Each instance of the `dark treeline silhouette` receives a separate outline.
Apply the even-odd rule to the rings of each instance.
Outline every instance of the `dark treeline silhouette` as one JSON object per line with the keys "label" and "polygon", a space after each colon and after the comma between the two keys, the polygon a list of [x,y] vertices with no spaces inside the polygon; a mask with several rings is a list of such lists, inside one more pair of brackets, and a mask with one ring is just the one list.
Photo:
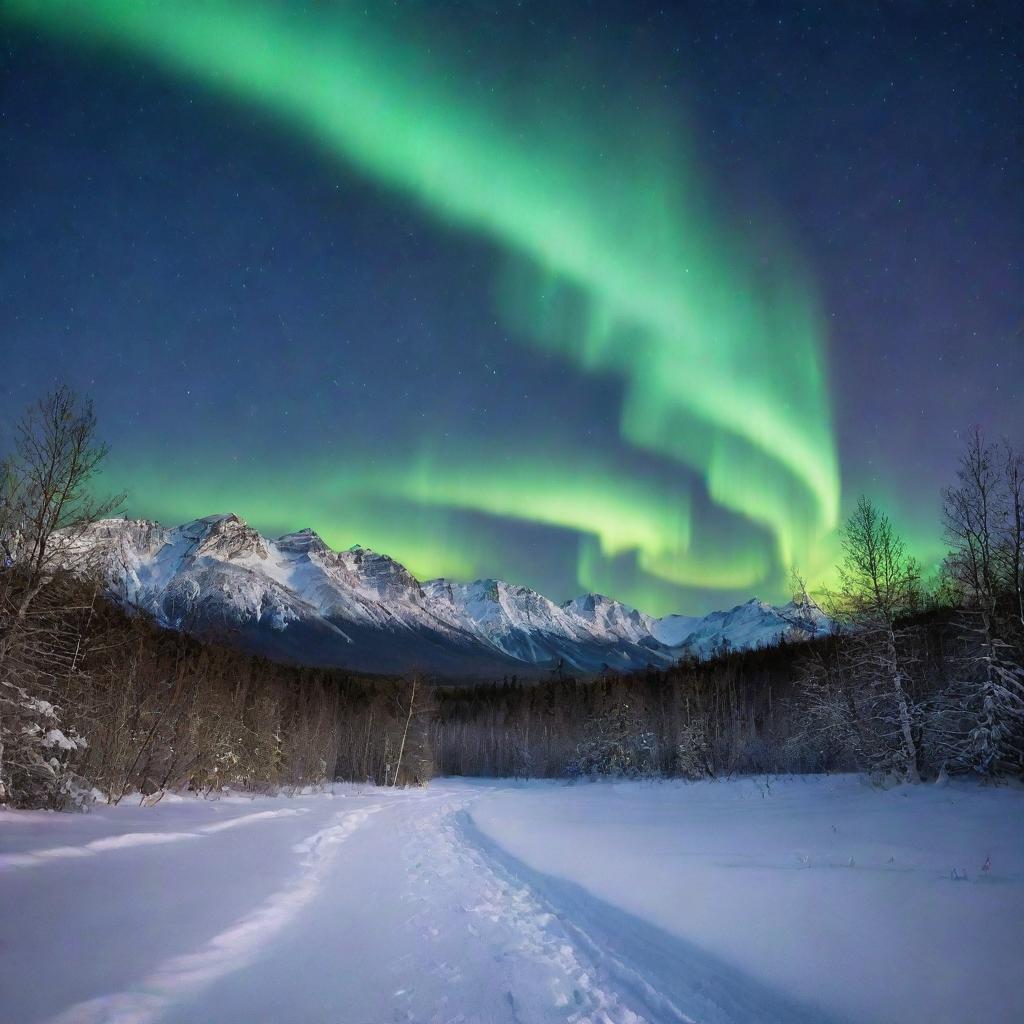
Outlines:
{"label": "dark treeline silhouette", "polygon": [[[435,762],[441,774],[534,777],[610,776],[702,778],[732,774],[833,771],[873,768],[843,733],[824,728],[808,714],[808,677],[820,666],[841,666],[847,638],[835,635],[803,643],[719,655],[707,661],[683,663],[667,669],[595,679],[437,689],[437,711],[431,729]],[[913,659],[918,669],[907,689],[916,708],[936,699],[950,684],[959,638],[955,619],[949,611],[921,613],[904,626],[913,633]],[[921,769],[927,773],[939,772],[942,764],[933,757]]]}
{"label": "dark treeline silhouette", "polygon": [[[713,777],[721,774],[857,770],[909,782],[957,771],[994,779],[1024,773],[1024,464],[1013,448],[971,434],[943,508],[949,555],[930,594],[890,520],[863,497],[842,530],[837,589],[823,598],[837,630],[815,641],[747,652],[718,651],[710,661],[685,660],[666,670],[577,680],[562,663],[545,683],[444,687],[416,678],[375,678],[342,671],[276,664],[231,647],[231,638],[163,630],[138,611],[105,598],[105,569],[90,545],[79,543],[89,524],[118,507],[120,498],[95,499],[95,477],[105,455],[91,406],[63,387],[29,408],[15,428],[9,453],[0,464],[0,804],[61,808],[86,805],[98,794],[115,803],[131,792],[153,799],[169,790],[273,789],[351,780],[390,785],[424,782],[434,773],[509,776]],[[807,589],[795,575],[798,596]]]}

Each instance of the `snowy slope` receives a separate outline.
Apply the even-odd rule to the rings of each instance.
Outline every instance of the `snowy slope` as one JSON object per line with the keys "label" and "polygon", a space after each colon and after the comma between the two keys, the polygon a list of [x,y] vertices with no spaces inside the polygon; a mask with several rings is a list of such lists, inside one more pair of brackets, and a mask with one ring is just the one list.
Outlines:
{"label": "snowy slope", "polygon": [[127,604],[143,609],[167,626],[223,635],[261,653],[289,660],[387,672],[418,670],[460,676],[514,674],[563,664],[575,670],[631,669],[670,664],[686,653],[705,658],[722,648],[742,649],[820,633],[829,625],[818,608],[777,607],[756,601],[701,618],[670,616],[657,619],[603,595],[586,594],[560,605],[529,588],[494,579],[463,583],[442,579],[422,583],[389,556],[357,546],[335,552],[311,529],[268,540],[233,514],[209,516],[172,529],[144,520],[104,520],[93,527],[83,542],[100,550],[107,561],[111,591]]}
{"label": "snowy slope", "polygon": [[1024,793],[1011,787],[919,786],[880,792],[852,776],[789,779],[575,785],[442,780],[408,791],[346,785],[292,798],[183,799],[170,794],[152,809],[131,801],[82,815],[0,810],[0,1024],[226,1024],[400,1021],[508,1024],[838,1024],[1010,1024],[1024,1019],[1024,988],[1017,981],[1024,928]]}

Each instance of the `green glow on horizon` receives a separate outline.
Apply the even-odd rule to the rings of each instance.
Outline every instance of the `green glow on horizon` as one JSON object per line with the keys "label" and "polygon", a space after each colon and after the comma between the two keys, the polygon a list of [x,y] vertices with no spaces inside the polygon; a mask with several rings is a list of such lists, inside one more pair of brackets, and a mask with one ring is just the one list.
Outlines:
{"label": "green glow on horizon", "polygon": [[[579,465],[574,452],[559,459],[509,462],[502,451],[423,467],[397,456],[373,470],[338,466],[312,481],[314,495],[291,498],[291,521],[298,500],[348,523],[328,499],[367,487],[372,495],[439,509],[465,510],[563,528],[597,539],[600,556],[608,560],[633,551],[639,571],[630,600],[646,588],[644,576],[686,587],[778,587],[788,565],[798,564],[812,579],[826,571],[839,514],[840,490],[819,320],[810,288],[780,252],[771,274],[754,269],[737,237],[715,221],[693,162],[653,110],[628,123],[597,113],[590,124],[568,109],[551,83],[538,83],[528,110],[511,98],[481,93],[452,66],[375,27],[352,7],[332,10],[330,17],[249,2],[177,0],[168,4],[106,0],[7,0],[6,13],[58,33],[140,54],[225,96],[262,107],[371,179],[400,193],[443,222],[486,238],[509,256],[509,270],[498,283],[498,305],[520,331],[516,338],[559,355],[583,372],[622,382],[621,440],[662,459],[679,483],[659,488],[614,470]],[[433,536],[416,537],[394,523],[378,543],[416,571],[450,565],[446,575],[457,575],[470,563]],[[731,528],[712,548],[698,546],[688,491],[689,472],[698,474]],[[580,563],[580,579],[593,577],[593,550]],[[268,503],[275,511],[290,500],[283,496]],[[192,504],[183,519],[207,511]]]}

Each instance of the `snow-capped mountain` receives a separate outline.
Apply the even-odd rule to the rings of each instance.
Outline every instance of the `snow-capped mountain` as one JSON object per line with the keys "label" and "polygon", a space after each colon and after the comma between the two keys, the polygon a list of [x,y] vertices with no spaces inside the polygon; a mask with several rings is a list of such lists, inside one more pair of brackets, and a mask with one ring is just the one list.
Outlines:
{"label": "snow-capped mountain", "polygon": [[81,541],[104,555],[111,593],[130,606],[145,610],[164,626],[220,635],[256,652],[285,660],[382,672],[422,671],[447,676],[531,675],[560,664],[579,672],[667,665],[687,654],[705,657],[723,648],[738,649],[776,644],[784,637],[803,638],[828,630],[828,620],[814,604],[775,607],[756,600],[700,618],[673,615],[657,619],[603,595],[586,594],[559,605],[531,589],[492,579],[460,584],[443,578],[422,583],[389,556],[357,546],[335,552],[311,529],[268,540],[234,514],[209,516],[171,529],[146,520],[108,519],[95,524]]}

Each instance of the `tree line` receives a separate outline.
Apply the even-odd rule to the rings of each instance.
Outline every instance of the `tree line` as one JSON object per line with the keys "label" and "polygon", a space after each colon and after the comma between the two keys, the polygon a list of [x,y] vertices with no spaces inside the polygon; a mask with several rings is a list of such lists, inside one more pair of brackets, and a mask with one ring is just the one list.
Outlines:
{"label": "tree line", "polygon": [[938,582],[929,592],[891,521],[868,498],[861,498],[843,529],[838,587],[823,602],[838,627],[828,638],[748,652],[719,651],[705,663],[688,658],[665,670],[576,680],[561,672],[545,683],[444,687],[419,678],[385,678],[279,664],[238,651],[214,637],[162,630],[142,614],[107,599],[103,569],[82,537],[89,525],[119,508],[124,497],[95,498],[96,477],[106,455],[91,404],[62,387],[31,406],[17,423],[0,470],[0,804],[62,808],[135,794],[152,801],[168,790],[303,787],[338,779],[396,785],[427,781],[433,773],[516,776],[714,776],[728,773],[859,770],[912,782],[952,771],[992,778],[1024,774],[1024,471],[1020,454],[975,432],[967,440],[955,483],[942,496],[949,553]]}

